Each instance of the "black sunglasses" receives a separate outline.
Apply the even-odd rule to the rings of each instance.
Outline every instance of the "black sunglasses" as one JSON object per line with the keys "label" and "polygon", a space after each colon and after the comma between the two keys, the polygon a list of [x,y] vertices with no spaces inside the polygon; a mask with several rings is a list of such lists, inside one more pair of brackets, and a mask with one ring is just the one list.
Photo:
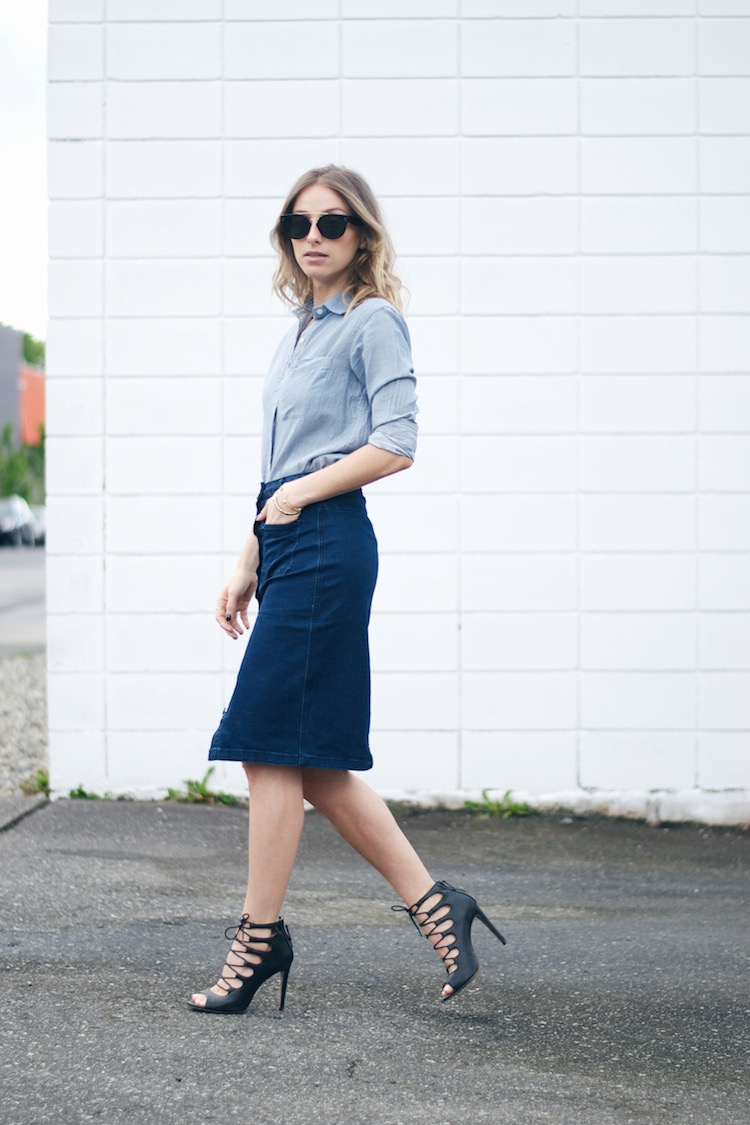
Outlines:
{"label": "black sunglasses", "polygon": [[[322,214],[315,220],[318,232],[324,239],[333,240],[341,238],[345,232],[347,224],[361,225],[361,220],[356,216],[333,214]],[[300,214],[285,214],[280,217],[281,232],[287,237],[294,240],[302,239],[307,236],[314,221],[306,215]]]}

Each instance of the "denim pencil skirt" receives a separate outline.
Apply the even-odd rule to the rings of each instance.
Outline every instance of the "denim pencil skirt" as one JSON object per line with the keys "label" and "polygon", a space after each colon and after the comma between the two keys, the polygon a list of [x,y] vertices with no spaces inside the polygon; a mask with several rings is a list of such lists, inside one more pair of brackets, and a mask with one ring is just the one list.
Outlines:
{"label": "denim pencil skirt", "polygon": [[[255,523],[260,552],[257,595],[259,608],[238,675],[236,687],[211,744],[209,759],[242,761],[363,771],[373,766],[369,746],[370,700],[370,663],[367,631],[378,566],[377,545],[361,489],[305,507],[297,521],[284,524]],[[258,512],[276,490],[288,477],[264,484],[258,498]]]}

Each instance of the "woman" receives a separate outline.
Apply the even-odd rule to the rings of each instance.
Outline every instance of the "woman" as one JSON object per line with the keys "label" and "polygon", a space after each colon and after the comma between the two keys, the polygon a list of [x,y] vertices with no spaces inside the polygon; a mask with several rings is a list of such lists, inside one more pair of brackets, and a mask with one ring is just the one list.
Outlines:
{"label": "woman", "polygon": [[437,949],[448,975],[441,999],[456,995],[478,970],[469,932],[476,915],[503,941],[469,894],[433,879],[381,800],[353,771],[369,769],[370,684],[367,628],[377,569],[377,547],[360,488],[411,466],[416,444],[416,402],[407,327],[399,311],[400,283],[392,272],[393,251],[372,192],[361,176],[343,167],[329,166],[308,172],[293,186],[271,236],[280,257],[273,288],[295,308],[298,322],[280,344],[264,387],[263,478],[256,521],[232,576],[219,597],[215,619],[233,640],[249,628],[248,605],[257,595],[259,610],[230,703],[211,744],[210,759],[242,761],[249,785],[249,875],[241,922],[226,935],[232,944],[217,985],[193,995],[190,1005],[200,1012],[244,1012],[261,983],[280,973],[282,1009],[293,951],[289,932],[280,916],[301,833],[305,799],[323,813],[342,837],[379,871],[403,899],[412,921]]}

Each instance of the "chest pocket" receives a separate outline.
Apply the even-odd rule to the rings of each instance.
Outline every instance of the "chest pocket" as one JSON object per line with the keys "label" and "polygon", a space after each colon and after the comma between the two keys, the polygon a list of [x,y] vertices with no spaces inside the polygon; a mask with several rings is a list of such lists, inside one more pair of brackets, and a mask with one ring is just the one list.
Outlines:
{"label": "chest pocket", "polygon": [[307,359],[303,358],[294,361],[286,377],[282,398],[284,413],[288,410],[296,411],[305,407],[309,410],[321,397],[331,393],[331,375],[333,363],[332,356],[319,356]]}

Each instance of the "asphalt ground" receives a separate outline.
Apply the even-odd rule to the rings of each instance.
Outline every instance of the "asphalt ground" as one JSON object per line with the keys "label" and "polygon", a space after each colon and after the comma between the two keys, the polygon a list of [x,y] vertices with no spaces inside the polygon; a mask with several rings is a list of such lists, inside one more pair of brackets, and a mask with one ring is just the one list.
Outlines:
{"label": "asphalt ground", "polygon": [[44,548],[1,546],[0,551],[0,657],[17,653],[43,651],[46,642],[45,583],[46,554]]}
{"label": "asphalt ground", "polygon": [[277,1012],[278,977],[263,986],[244,1015],[220,1017],[191,1012],[185,998],[216,981],[226,947],[222,929],[236,921],[243,888],[246,824],[244,810],[167,804],[79,800],[39,807],[0,835],[0,871],[3,1015],[0,1025],[1,1116],[4,1123],[144,1122],[363,1123],[370,1125],[475,1122],[610,1125],[746,1125],[750,1116],[747,1059],[750,1038],[748,866],[750,836],[738,830],[545,817],[481,820],[459,812],[430,811],[400,818],[434,874],[472,891],[509,941],[505,948],[477,923],[473,931],[482,969],[470,986],[445,1005],[438,1000],[444,974],[435,955],[403,914],[392,913],[390,888],[314,813],[309,813],[285,911],[296,951],[284,1013]]}

